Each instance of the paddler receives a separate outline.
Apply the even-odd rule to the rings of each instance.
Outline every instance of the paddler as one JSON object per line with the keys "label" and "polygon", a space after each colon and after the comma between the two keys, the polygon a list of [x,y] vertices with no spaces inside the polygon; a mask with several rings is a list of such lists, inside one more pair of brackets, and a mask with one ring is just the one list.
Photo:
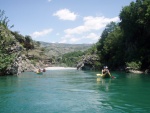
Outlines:
{"label": "paddler", "polygon": [[109,71],[107,66],[104,66],[103,70],[102,68],[102,75],[104,76],[108,74],[111,78],[111,75]]}

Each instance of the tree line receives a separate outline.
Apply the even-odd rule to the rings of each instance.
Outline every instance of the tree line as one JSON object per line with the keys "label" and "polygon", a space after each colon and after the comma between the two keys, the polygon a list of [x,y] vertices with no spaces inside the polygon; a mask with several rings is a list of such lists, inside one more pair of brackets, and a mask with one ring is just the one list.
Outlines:
{"label": "tree line", "polygon": [[123,7],[119,15],[120,21],[119,23],[112,22],[107,25],[103,31],[101,35],[101,37],[97,43],[97,53],[99,57],[100,61],[100,65],[107,65],[113,69],[125,67],[123,66],[131,66],[136,69],[139,69],[144,70],[148,68],[150,68],[150,0],[136,0],[136,2],[131,2],[129,6],[127,6]]}

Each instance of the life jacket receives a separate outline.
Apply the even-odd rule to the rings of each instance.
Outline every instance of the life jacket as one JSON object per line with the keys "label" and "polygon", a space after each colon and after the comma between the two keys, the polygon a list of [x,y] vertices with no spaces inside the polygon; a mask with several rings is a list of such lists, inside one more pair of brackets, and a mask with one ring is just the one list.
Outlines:
{"label": "life jacket", "polygon": [[108,73],[110,71],[108,69],[104,69],[103,72],[104,75]]}

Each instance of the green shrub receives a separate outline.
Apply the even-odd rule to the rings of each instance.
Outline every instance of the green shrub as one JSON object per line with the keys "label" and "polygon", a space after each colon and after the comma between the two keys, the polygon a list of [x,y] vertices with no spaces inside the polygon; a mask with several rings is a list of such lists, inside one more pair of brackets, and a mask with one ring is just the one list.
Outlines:
{"label": "green shrub", "polygon": [[128,62],[127,61],[126,66],[131,68],[134,69],[140,69],[141,68],[141,64],[142,64],[140,61],[138,62],[131,61],[133,62]]}

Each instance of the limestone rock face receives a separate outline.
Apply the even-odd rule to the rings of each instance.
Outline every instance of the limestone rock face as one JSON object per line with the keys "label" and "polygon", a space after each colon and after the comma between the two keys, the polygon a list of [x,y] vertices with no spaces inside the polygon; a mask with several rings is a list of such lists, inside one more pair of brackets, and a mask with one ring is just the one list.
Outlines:
{"label": "limestone rock face", "polygon": [[16,52],[18,53],[16,56],[16,57],[13,62],[7,69],[7,74],[12,75],[18,75],[23,72],[26,71],[35,71],[36,69],[36,68],[31,62],[25,55],[21,55],[20,52],[20,51]]}
{"label": "limestone rock face", "polygon": [[99,61],[98,60],[98,56],[96,55],[87,55],[83,56],[81,60],[78,62],[77,67],[78,70],[95,70],[95,62]]}
{"label": "limestone rock face", "polygon": [[36,70],[38,70],[40,68],[44,68],[47,66],[43,63],[45,62],[39,61],[38,63],[34,64],[30,61],[26,55],[20,54],[19,53],[18,51],[18,57],[17,55],[15,59],[10,67],[8,67],[7,72],[7,74],[12,75],[18,75],[22,73],[23,72],[27,71],[32,72],[36,72]]}
{"label": "limestone rock face", "polygon": [[25,52],[27,53],[26,49],[22,46],[24,45],[20,43],[8,28],[3,25],[0,25],[0,57],[1,61],[0,64],[1,62],[0,71],[0,76],[9,75],[18,75],[23,72],[26,71],[32,71],[36,70],[37,67],[33,65],[26,55],[25,56]]}

